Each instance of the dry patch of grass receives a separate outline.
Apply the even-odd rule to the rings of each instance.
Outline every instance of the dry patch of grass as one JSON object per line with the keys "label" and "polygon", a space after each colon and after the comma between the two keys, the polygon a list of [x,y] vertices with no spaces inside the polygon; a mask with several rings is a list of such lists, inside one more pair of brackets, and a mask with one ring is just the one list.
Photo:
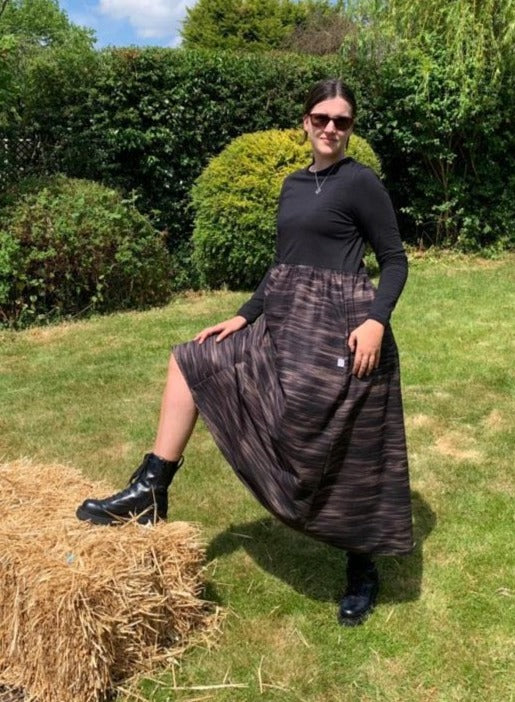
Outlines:
{"label": "dry patch of grass", "polygon": [[43,344],[54,343],[68,338],[70,334],[83,329],[89,324],[88,320],[77,320],[50,325],[42,327],[34,327],[26,329],[22,332],[25,336],[27,340],[36,345]]}
{"label": "dry patch of grass", "polygon": [[503,431],[507,430],[510,426],[510,423],[507,417],[498,409],[494,407],[490,412],[483,420],[483,425],[488,429],[494,432]]}
{"label": "dry patch of grass", "polygon": [[360,695],[359,691],[360,685],[356,685],[356,699],[362,702],[377,702],[381,690],[388,689],[388,702],[406,702],[410,700],[417,700],[417,702],[434,702],[440,699],[438,689],[424,681],[413,684],[408,688],[406,684],[406,670],[417,670],[416,658],[418,654],[416,650],[392,657],[382,655],[377,651],[373,651],[367,663],[362,666],[360,673],[366,688],[374,688],[374,694],[365,693]]}
{"label": "dry patch of grass", "polygon": [[482,452],[476,448],[470,446],[475,444],[475,439],[471,436],[457,430],[446,432],[446,433],[438,438],[435,443],[435,447],[438,452],[459,462],[466,461],[477,463],[481,461],[483,457]]}
{"label": "dry patch of grass", "polygon": [[437,430],[439,425],[437,418],[429,416],[430,415],[419,413],[411,415],[406,416],[406,426],[410,428],[422,428],[426,429]]}
{"label": "dry patch of grass", "polygon": [[[301,686],[309,686],[312,677],[319,664],[319,653],[316,646],[312,645],[303,631],[300,623],[295,621],[294,617],[280,616],[274,616],[273,608],[267,615],[254,622],[252,628],[249,632],[248,643],[250,650],[262,651],[259,657],[253,654],[255,679],[257,690],[260,694],[267,690],[295,691]],[[296,666],[291,665],[291,651],[295,651]]]}
{"label": "dry patch of grass", "polygon": [[433,266],[437,266],[439,271],[444,271],[452,274],[454,271],[470,271],[471,267],[478,268],[484,270],[495,270],[505,265],[506,258],[503,255],[498,258],[485,258],[479,254],[463,253],[451,249],[433,248],[422,250],[408,246],[407,249],[409,262],[415,266],[420,266],[426,268]]}

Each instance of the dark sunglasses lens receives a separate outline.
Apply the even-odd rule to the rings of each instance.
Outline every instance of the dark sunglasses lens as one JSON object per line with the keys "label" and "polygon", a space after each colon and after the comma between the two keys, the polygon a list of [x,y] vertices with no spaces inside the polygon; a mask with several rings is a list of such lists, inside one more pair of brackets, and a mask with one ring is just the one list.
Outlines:
{"label": "dark sunglasses lens", "polygon": [[[311,121],[313,126],[317,128],[325,128],[331,119],[329,115],[317,113],[310,114]],[[348,129],[351,125],[353,121],[351,117],[345,116],[342,116],[334,118],[333,122],[336,129],[340,131],[344,131]]]}
{"label": "dark sunglasses lens", "polygon": [[310,118],[313,126],[317,128],[324,128],[328,124],[329,120],[329,116],[322,114],[316,114],[314,113],[310,115]]}
{"label": "dark sunglasses lens", "polygon": [[329,117],[326,115],[311,114],[309,117],[311,120],[311,124],[315,127],[319,128],[321,127],[325,127],[329,121]]}
{"label": "dark sunglasses lens", "polygon": [[344,131],[348,129],[351,126],[352,122],[352,118],[344,116],[335,119],[334,122],[335,127],[337,130]]}

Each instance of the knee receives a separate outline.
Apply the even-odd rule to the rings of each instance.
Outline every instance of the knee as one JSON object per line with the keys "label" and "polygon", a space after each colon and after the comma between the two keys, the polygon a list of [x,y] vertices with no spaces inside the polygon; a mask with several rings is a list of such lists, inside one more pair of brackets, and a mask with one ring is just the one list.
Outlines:
{"label": "knee", "polygon": [[170,355],[168,366],[168,377],[175,377],[179,376],[183,377],[183,375],[179,365],[172,351]]}

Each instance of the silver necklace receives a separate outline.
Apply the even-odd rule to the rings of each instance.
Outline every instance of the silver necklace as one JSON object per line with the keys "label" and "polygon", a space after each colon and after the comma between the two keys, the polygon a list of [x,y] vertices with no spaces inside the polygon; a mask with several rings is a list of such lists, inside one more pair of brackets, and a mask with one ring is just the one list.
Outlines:
{"label": "silver necklace", "polygon": [[333,165],[329,171],[323,179],[321,183],[319,183],[317,173],[317,171],[313,171],[315,176],[316,185],[315,194],[319,194],[325,181],[332,171],[334,167],[337,164],[333,164]]}

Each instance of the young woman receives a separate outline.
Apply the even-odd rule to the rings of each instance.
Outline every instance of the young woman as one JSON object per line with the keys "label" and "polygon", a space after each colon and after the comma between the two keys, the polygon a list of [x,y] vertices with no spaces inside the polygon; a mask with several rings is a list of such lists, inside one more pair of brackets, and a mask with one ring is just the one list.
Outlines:
{"label": "young woman", "polygon": [[[372,555],[405,555],[413,551],[412,518],[397,347],[388,321],[407,278],[407,263],[390,197],[375,173],[344,153],[356,118],[356,101],[350,88],[336,78],[314,84],[304,106],[303,127],[312,147],[313,163],[285,177],[280,195],[275,259],[252,297],[231,318],[200,331],[192,340],[173,346],[155,444],[124,490],[104,500],[87,499],[77,510],[78,518],[108,525],[135,514],[143,521],[167,517],[167,488],[183,460],[182,454],[200,412],[228,463],[261,504],[285,524],[347,552],[347,586],[339,604],[339,621],[347,625],[360,624],[375,604],[380,582]],[[370,282],[361,259],[368,241],[381,267],[377,290]]]}

